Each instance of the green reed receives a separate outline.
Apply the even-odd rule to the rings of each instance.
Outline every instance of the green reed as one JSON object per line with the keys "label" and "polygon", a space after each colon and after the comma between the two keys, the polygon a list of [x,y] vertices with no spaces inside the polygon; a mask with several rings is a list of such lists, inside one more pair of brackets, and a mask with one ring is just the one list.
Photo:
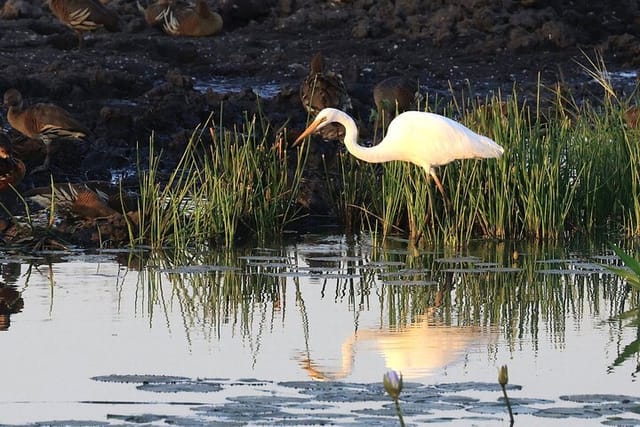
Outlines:
{"label": "green reed", "polygon": [[[625,113],[636,103],[637,93],[624,99],[616,94],[607,77],[606,69],[600,60],[590,60],[586,68],[602,86],[602,99],[597,101],[577,99],[560,84],[546,88],[539,80],[536,93],[521,96],[516,85],[507,97],[500,92],[483,100],[468,96],[463,92],[448,99],[426,97],[425,108],[458,120],[477,132],[490,137],[505,148],[505,154],[499,159],[463,160],[450,163],[437,169],[450,203],[446,202],[425,172],[414,165],[398,162],[373,165],[358,161],[345,152],[338,153],[331,161],[320,159],[332,211],[348,232],[364,230],[380,235],[383,240],[399,232],[421,246],[443,243],[452,246],[464,246],[476,238],[557,240],[569,234],[621,230],[630,235],[640,235],[640,130],[632,127],[625,121]],[[246,118],[233,129],[226,129],[212,120],[195,131],[182,157],[166,177],[161,177],[159,155],[150,149],[148,166],[141,174],[142,211],[139,243],[184,246],[203,244],[233,245],[239,236],[251,235],[262,241],[276,235],[299,216],[298,198],[300,183],[306,177],[304,168],[309,155],[308,144],[294,153],[286,150],[286,128],[275,129],[261,114]]]}
{"label": "green reed", "polygon": [[[380,223],[383,239],[387,236],[399,226],[402,226],[402,218],[411,207],[407,201],[407,197],[411,197],[411,193],[407,191],[407,172],[410,166],[402,163],[395,162],[382,165],[383,173],[381,179],[381,186],[379,194],[374,203],[377,203],[378,207],[375,212],[380,212]],[[409,232],[415,234],[419,233],[409,225]]]}
{"label": "green reed", "polygon": [[[623,200],[621,208],[622,212],[622,226],[628,236],[640,236],[640,144],[637,143],[640,138],[640,129],[624,126],[622,129],[622,138],[624,142],[624,148],[629,160],[627,167],[625,176],[621,177],[620,181],[624,185],[617,191],[624,191],[620,196]],[[623,115],[630,107],[623,104],[619,111]],[[620,122],[624,122],[624,117],[619,117]]]}
{"label": "green reed", "polygon": [[372,194],[376,187],[376,169],[374,165],[366,164],[356,159],[348,153],[340,151],[330,165],[323,154],[322,163],[326,184],[328,199],[338,220],[345,228],[346,233],[357,231],[363,227],[363,223],[370,223],[368,207],[371,203]]}
{"label": "green reed", "polygon": [[286,150],[280,150],[273,140],[281,136],[258,117],[245,117],[245,122],[232,130],[219,126],[210,118],[209,122],[194,131],[181,157],[165,179],[161,179],[161,154],[156,154],[153,143],[150,144],[148,165],[144,169],[139,165],[141,201],[140,210],[141,214],[140,233],[137,243],[147,243],[154,247],[173,246],[179,249],[204,245],[221,244],[228,247],[233,245],[238,238],[249,233],[262,242],[271,237],[278,237],[287,225],[298,217],[298,208],[295,203],[301,178],[305,157],[295,157],[290,173]]}
{"label": "green reed", "polygon": [[[506,149],[503,158],[478,161],[462,160],[439,169],[449,194],[458,223],[439,228],[448,237],[457,230],[459,238],[444,238],[447,242],[464,243],[476,236],[488,236],[502,238],[532,238],[540,240],[556,240],[568,233],[582,232],[591,233],[612,226],[623,227],[628,235],[637,235],[639,214],[638,196],[640,153],[634,137],[637,131],[628,127],[622,119],[629,103],[612,97],[613,89],[606,90],[603,101],[596,105],[586,101],[576,101],[571,94],[558,87],[547,88],[539,84],[536,99],[529,101],[519,99],[516,89],[508,99],[502,100],[500,94],[483,102],[472,100],[461,106],[457,103],[455,110],[462,121],[478,132],[490,136]],[[437,218],[446,218],[446,211],[440,211]]]}

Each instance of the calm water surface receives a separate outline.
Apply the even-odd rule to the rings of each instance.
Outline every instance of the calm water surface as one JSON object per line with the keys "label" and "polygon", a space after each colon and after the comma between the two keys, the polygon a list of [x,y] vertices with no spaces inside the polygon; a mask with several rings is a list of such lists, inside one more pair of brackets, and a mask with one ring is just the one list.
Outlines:
{"label": "calm water surface", "polygon": [[[348,239],[343,236],[317,236],[280,248],[258,248],[223,254],[174,254],[170,257],[145,253],[104,252],[90,256],[80,252],[52,253],[30,258],[4,254],[2,261],[4,307],[0,319],[0,359],[3,369],[0,391],[0,425],[55,421],[104,424],[193,424],[227,420],[241,424],[311,424],[310,417],[337,425],[363,424],[393,425],[397,424],[387,398],[378,386],[387,369],[401,370],[405,378],[407,420],[415,425],[428,422],[437,425],[509,425],[499,390],[495,388],[498,366],[508,364],[512,399],[523,399],[515,425],[640,425],[639,405],[584,417],[585,404],[573,395],[590,395],[589,401],[613,400],[612,408],[640,396],[636,379],[637,353],[614,365],[617,357],[638,337],[638,330],[613,317],[636,305],[635,294],[627,292],[624,282],[602,270],[599,263],[616,263],[616,259],[602,248],[535,248],[512,244],[480,244],[464,251],[420,252],[399,241],[378,248],[368,239]],[[437,393],[438,404],[415,411],[416,396]],[[322,393],[348,386],[333,399],[304,392],[326,383]],[[270,403],[278,406],[286,415],[253,411]],[[602,394],[629,395],[624,399],[593,397]],[[547,407],[549,414],[534,413]],[[237,414],[249,411],[248,419]]]}

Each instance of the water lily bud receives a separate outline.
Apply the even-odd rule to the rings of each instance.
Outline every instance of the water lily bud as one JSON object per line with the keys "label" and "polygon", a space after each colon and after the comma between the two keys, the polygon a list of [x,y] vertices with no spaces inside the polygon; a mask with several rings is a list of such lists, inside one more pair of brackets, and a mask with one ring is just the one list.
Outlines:
{"label": "water lily bud", "polygon": [[508,370],[507,365],[502,365],[499,369],[498,377],[498,381],[501,386],[505,386],[508,382]]}
{"label": "water lily bud", "polygon": [[384,374],[383,379],[383,384],[386,391],[394,400],[398,398],[402,390],[403,384],[402,374],[397,372],[392,369]]}

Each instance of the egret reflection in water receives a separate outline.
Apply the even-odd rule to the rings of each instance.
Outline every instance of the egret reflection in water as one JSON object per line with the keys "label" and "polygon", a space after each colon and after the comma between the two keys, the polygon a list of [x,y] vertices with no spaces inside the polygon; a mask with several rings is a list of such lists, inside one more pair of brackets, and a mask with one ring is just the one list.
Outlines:
{"label": "egret reflection in water", "polygon": [[439,310],[444,292],[451,291],[451,285],[447,284],[436,292],[435,306],[427,308],[424,314],[416,316],[414,320],[403,326],[380,325],[374,328],[370,327],[358,329],[344,340],[340,348],[340,366],[323,366],[313,361],[313,356],[311,350],[299,353],[297,357],[300,365],[312,379],[320,381],[331,381],[343,379],[350,375],[357,361],[359,349],[367,349],[362,353],[369,357],[373,348],[384,360],[385,367],[402,373],[403,377],[407,379],[422,378],[433,374],[438,370],[461,359],[467,354],[496,340],[498,334],[488,329],[473,325],[452,325],[451,320],[445,321]]}
{"label": "egret reflection in water", "polygon": [[[367,328],[358,330],[346,339],[341,346],[341,366],[322,366],[314,362],[310,352],[300,352],[297,356],[300,365],[312,379],[321,381],[340,380],[350,375],[354,366],[357,362],[359,348],[375,348],[385,361],[386,368],[401,372],[404,378],[413,379],[427,376],[461,359],[467,354],[496,340],[498,334],[478,326],[456,326],[448,324],[439,318],[435,308],[428,313],[417,317],[414,322],[404,327],[396,328],[385,326],[378,328]],[[370,356],[370,350],[362,352]]]}

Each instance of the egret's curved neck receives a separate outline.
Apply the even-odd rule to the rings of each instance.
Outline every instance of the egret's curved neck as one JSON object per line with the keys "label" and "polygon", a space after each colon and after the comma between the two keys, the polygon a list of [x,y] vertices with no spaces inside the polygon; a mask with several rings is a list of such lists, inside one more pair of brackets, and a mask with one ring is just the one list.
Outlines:
{"label": "egret's curved neck", "polygon": [[376,146],[370,147],[365,147],[358,144],[358,130],[354,120],[346,114],[344,114],[339,122],[345,127],[344,143],[348,151],[357,158],[366,162],[373,163],[379,163],[393,160],[386,154],[386,148],[382,143]]}

